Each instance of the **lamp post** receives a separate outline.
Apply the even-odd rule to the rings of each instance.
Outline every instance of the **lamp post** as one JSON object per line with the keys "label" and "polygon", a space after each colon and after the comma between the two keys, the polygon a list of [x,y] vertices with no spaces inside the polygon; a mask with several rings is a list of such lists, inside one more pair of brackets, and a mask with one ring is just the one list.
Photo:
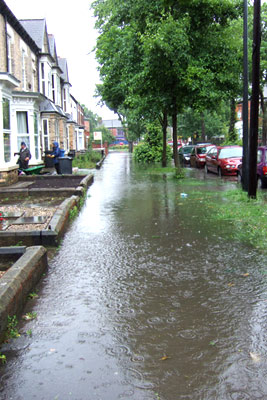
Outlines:
{"label": "lamp post", "polygon": [[248,124],[248,7],[247,0],[244,0],[243,9],[243,105],[242,109],[243,131],[243,149],[242,172],[242,186],[244,191],[248,191],[248,155],[249,147]]}
{"label": "lamp post", "polygon": [[258,140],[259,106],[259,95],[260,67],[260,56],[261,34],[261,0],[254,0],[254,10],[253,33],[253,44],[252,67],[252,95],[251,102],[250,125],[249,148],[249,169],[248,192],[248,196],[252,198],[256,198],[257,186],[257,152]]}

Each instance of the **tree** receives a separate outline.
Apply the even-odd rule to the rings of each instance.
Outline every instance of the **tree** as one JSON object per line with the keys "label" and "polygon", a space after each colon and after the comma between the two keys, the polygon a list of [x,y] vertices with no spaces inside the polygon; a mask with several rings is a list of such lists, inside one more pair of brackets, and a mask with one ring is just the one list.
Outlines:
{"label": "tree", "polygon": [[201,112],[208,108],[213,108],[223,98],[229,98],[236,86],[237,73],[233,66],[236,62],[236,51],[230,29],[230,22],[239,17],[241,10],[241,0],[179,0],[134,1],[126,0],[122,3],[117,0],[98,0],[93,4],[100,34],[97,43],[96,55],[100,65],[100,74],[103,83],[98,88],[98,92],[109,107],[118,113],[137,108],[141,117],[147,115],[150,109],[152,115],[162,122],[163,144],[166,143],[166,119],[168,115],[172,117],[175,166],[178,165],[177,144],[177,113],[190,106]]}
{"label": "tree", "polygon": [[90,127],[90,132],[94,132],[96,127],[97,127],[98,123],[101,118],[98,115],[94,113],[90,110],[84,105],[82,105],[84,112],[84,116],[89,119]]}

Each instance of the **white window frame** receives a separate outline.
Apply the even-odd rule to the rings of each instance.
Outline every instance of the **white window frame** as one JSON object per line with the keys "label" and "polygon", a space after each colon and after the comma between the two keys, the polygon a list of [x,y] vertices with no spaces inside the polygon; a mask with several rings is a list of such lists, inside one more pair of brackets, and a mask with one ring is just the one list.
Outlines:
{"label": "white window frame", "polygon": [[49,149],[49,120],[47,119],[43,119],[42,122],[43,141],[43,147],[44,151],[48,151]]}
{"label": "white window frame", "polygon": [[[4,158],[4,162],[7,163],[11,161],[11,116],[10,99],[4,96],[3,95],[2,102],[2,107],[3,127],[3,138]],[[7,101],[8,103],[9,114],[8,121],[8,126],[5,126],[4,115],[4,102]],[[6,146],[8,143],[9,151],[10,152],[7,151]],[[8,139],[7,141],[4,139]]]}
{"label": "white window frame", "polygon": [[[28,111],[16,111],[17,127],[17,151],[18,149],[19,151],[21,142],[24,141],[29,149],[30,149],[30,139],[29,120],[29,116]],[[19,115],[22,116],[22,115],[26,116],[26,118],[24,122],[26,122],[26,130],[22,131],[24,132],[19,132]]]}

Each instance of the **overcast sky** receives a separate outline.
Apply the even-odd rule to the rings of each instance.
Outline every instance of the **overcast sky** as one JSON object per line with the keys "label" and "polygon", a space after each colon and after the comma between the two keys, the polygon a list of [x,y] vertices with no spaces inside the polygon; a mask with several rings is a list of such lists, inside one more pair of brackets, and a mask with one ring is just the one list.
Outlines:
{"label": "overcast sky", "polygon": [[90,9],[91,0],[4,0],[17,19],[33,19],[46,18],[48,33],[53,34],[55,38],[58,57],[67,58],[70,83],[72,84],[71,93],[79,102],[85,105],[104,119],[117,119],[116,115],[106,107],[97,106],[98,99],[94,98],[95,88],[96,83],[100,83],[97,68],[97,64],[92,50],[95,44],[97,33],[94,29],[95,20]]}
{"label": "overcast sky", "polygon": [[56,40],[57,54],[68,61],[69,78],[72,85],[71,92],[76,99],[104,119],[113,119],[118,117],[106,107],[97,106],[99,99],[94,98],[95,88],[96,83],[100,83],[97,68],[97,64],[92,50],[95,44],[97,33],[94,29],[95,20],[90,9],[91,0],[4,0],[13,13],[19,19],[23,19],[46,18],[48,33],[53,34]]}

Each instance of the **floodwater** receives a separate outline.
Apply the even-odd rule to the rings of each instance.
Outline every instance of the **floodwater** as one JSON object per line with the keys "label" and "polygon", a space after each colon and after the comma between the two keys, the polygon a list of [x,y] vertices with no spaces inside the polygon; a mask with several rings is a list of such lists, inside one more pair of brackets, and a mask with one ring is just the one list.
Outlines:
{"label": "floodwater", "polygon": [[[88,189],[88,197],[81,212],[68,231],[39,288],[37,300],[29,300],[25,311],[37,312],[36,320],[20,323],[21,337],[2,347],[1,352],[7,356],[7,364],[0,367],[0,400],[7,400],[101,400],[192,400],[226,400],[267,399],[266,323],[267,319],[266,270],[266,257],[253,249],[230,239],[231,227],[220,225],[208,218],[210,212],[201,195],[207,185],[210,190],[223,190],[230,185],[214,176],[208,177],[206,185],[195,187],[159,176],[148,175],[134,166],[130,156],[124,153],[113,153],[108,156],[101,170],[96,172],[94,184]],[[204,178],[199,170],[199,180]]]}

